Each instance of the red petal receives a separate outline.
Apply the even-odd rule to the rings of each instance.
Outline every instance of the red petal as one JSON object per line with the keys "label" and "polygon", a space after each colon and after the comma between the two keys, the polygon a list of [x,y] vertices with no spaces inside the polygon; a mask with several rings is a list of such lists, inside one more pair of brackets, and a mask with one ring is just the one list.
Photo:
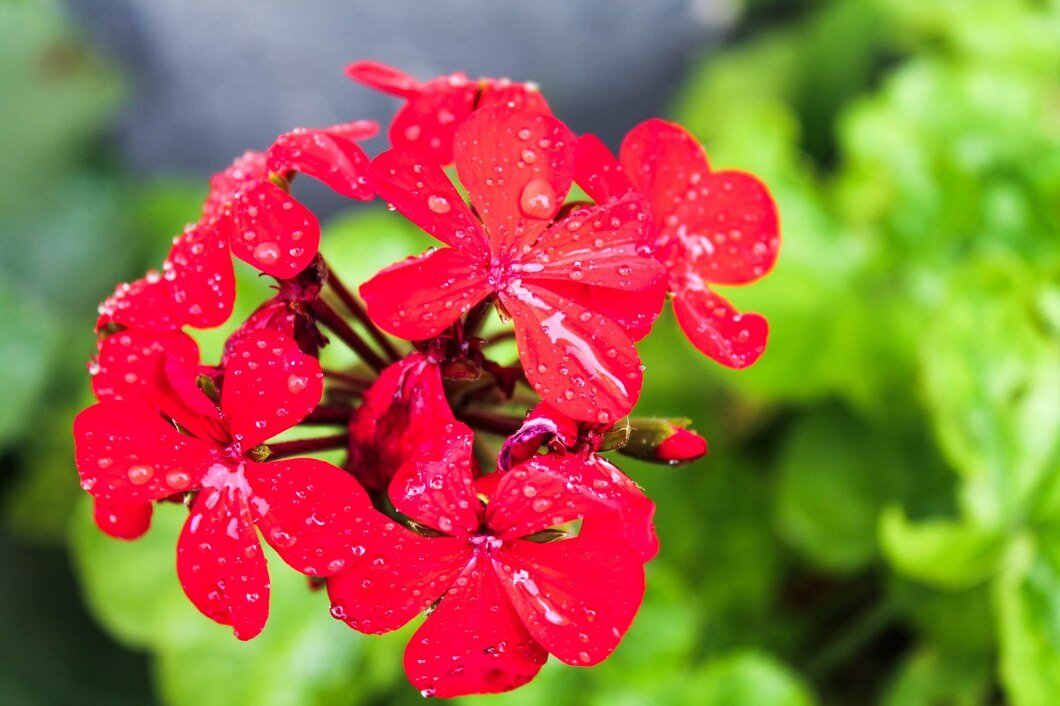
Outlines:
{"label": "red petal", "polygon": [[264,180],[253,183],[237,194],[233,207],[233,221],[230,234],[230,241],[233,254],[267,274],[280,279],[291,279],[306,268],[317,254],[320,236],[320,225],[312,212],[270,181]]}
{"label": "red petal", "polygon": [[394,148],[416,155],[427,162],[443,165],[453,162],[453,140],[456,129],[472,111],[478,90],[477,84],[469,82],[462,75],[456,74],[451,77],[432,80],[420,94],[409,99],[408,103],[399,110],[389,130],[389,137]]}
{"label": "red petal", "polygon": [[548,229],[527,256],[521,260],[525,280],[556,280],[630,291],[643,289],[657,283],[665,274],[664,268],[652,255],[647,243],[650,234],[643,197],[632,192],[602,205],[578,209]]}
{"label": "red petal", "polygon": [[512,82],[508,79],[487,79],[476,104],[480,108],[491,105],[505,105],[529,113],[548,115],[552,114],[551,110],[542,94],[533,84]]}
{"label": "red petal", "polygon": [[380,196],[426,232],[442,242],[477,258],[488,257],[488,244],[481,226],[440,166],[420,159],[410,153],[391,150],[379,155],[373,160],[370,173],[373,185]]}
{"label": "red petal", "polygon": [[658,555],[659,543],[653,522],[656,506],[639,486],[609,461],[594,455],[583,465],[557,463],[550,460],[557,457],[549,455],[542,458],[542,463],[548,464],[550,469],[578,489],[593,495],[602,503],[608,503],[619,510],[613,518],[614,534],[616,538],[624,539],[642,561],[646,562]]}
{"label": "red petal", "polygon": [[454,420],[445,395],[439,367],[420,353],[414,353],[386,368],[364,395],[361,405],[354,411],[350,421],[350,457],[347,465],[361,484],[371,490],[386,490],[399,467],[435,432],[437,423]]}
{"label": "red petal", "polygon": [[500,293],[501,301],[514,320],[518,351],[528,380],[540,396],[568,416],[591,422],[610,423],[627,414],[638,398],[642,380],[639,358],[629,337],[619,325],[581,305],[538,285],[527,283],[514,291],[510,289]]}
{"label": "red petal", "polygon": [[390,484],[389,495],[396,509],[417,522],[447,534],[460,537],[476,533],[481,525],[481,504],[475,494],[473,471],[473,435],[471,429],[461,422],[437,423],[428,442],[423,444],[398,472]]}
{"label": "red petal", "polygon": [[247,462],[246,474],[253,493],[251,504],[263,535],[285,562],[298,571],[311,576],[328,576],[339,572],[356,562],[373,543],[384,518],[375,512],[366,493],[352,477],[337,467],[317,459],[300,458],[262,463]]}
{"label": "red petal", "polygon": [[252,181],[268,178],[265,163],[265,155],[261,152],[247,151],[222,172],[213,175],[210,180],[210,191],[203,208],[203,216],[209,220],[216,220],[224,214],[226,208],[230,206],[236,192]]}
{"label": "red petal", "polygon": [[478,109],[459,127],[454,142],[454,157],[458,174],[487,230],[494,256],[508,253],[511,248],[533,243],[561,207],[570,187],[573,173],[574,137],[564,124],[548,115],[532,114],[502,105]]}
{"label": "red petal", "polygon": [[103,500],[94,497],[94,519],[98,527],[107,534],[116,538],[130,540],[140,537],[149,529],[152,515],[153,505],[146,502],[126,503]]}
{"label": "red petal", "polygon": [[395,68],[373,61],[359,61],[349,64],[345,69],[346,76],[355,81],[384,92],[403,97],[411,97],[417,94],[423,89],[423,85],[411,76]]}
{"label": "red petal", "polygon": [[82,411],[74,421],[75,457],[83,488],[99,499],[130,503],[156,500],[198,486],[205,467],[213,461],[216,455],[212,447],[194,438],[181,434],[171,425],[162,420],[154,410],[141,403],[125,402],[102,402]]}
{"label": "red petal", "polygon": [[227,233],[215,223],[201,223],[177,238],[163,267],[166,278],[172,277],[174,300],[188,313],[183,319],[184,324],[199,328],[211,328],[223,324],[231,314],[235,297],[235,281]]}
{"label": "red petal", "polygon": [[259,634],[267,621],[270,587],[267,566],[248,506],[249,490],[241,469],[235,471],[217,463],[204,478],[204,488],[196,500],[178,541],[177,558],[178,577],[187,596],[203,614],[219,623],[232,626],[237,639],[248,640]]}
{"label": "red petal", "polygon": [[628,177],[623,173],[621,164],[599,138],[591,134],[586,134],[578,138],[576,146],[574,179],[595,202],[601,203],[624,194],[631,190],[633,186]]}
{"label": "red petal", "polygon": [[[565,466],[586,466],[586,461],[574,455],[550,455],[543,457],[536,457],[504,473],[487,507],[486,520],[489,527],[500,539],[509,540],[527,536],[590,515],[613,510],[608,500],[602,500],[585,488],[568,484],[568,477],[581,475],[581,470],[566,474]],[[559,471],[552,467],[559,466]]]}
{"label": "red petal", "polygon": [[445,248],[407,259],[382,270],[359,288],[372,320],[385,331],[407,340],[423,340],[439,334],[490,293],[490,287],[481,266],[469,256],[455,249]]}
{"label": "red petal", "polygon": [[471,546],[466,540],[443,537],[424,538],[392,522],[388,522],[377,536],[377,549],[352,568],[327,579],[328,593],[332,603],[332,615],[359,631],[370,634],[379,634],[399,628],[431,606],[451,585],[470,558]]}
{"label": "red petal", "polygon": [[98,308],[99,316],[96,326],[97,333],[112,322],[129,328],[153,331],[170,331],[185,325],[188,314],[186,307],[178,305],[173,295],[173,284],[156,271],[151,271],[145,277],[132,282],[118,285],[113,294],[102,302]]}
{"label": "red petal", "polygon": [[712,173],[699,184],[699,198],[684,201],[669,218],[678,225],[667,228],[662,237],[670,237],[671,245],[661,244],[657,250],[661,255],[670,249],[670,259],[697,272],[706,282],[737,285],[749,283],[765,275],[774,266],[779,248],[779,227],[776,207],[766,187],[752,175],[734,171]]}
{"label": "red petal", "polygon": [[479,555],[463,572],[438,606],[414,635],[406,649],[404,663],[408,679],[426,696],[449,697],[479,693],[496,693],[511,690],[530,681],[547,659],[547,654],[531,636],[503,592],[493,569],[485,563],[485,557]]}
{"label": "red petal", "polygon": [[277,174],[296,172],[318,179],[340,194],[349,198],[361,200],[372,200],[375,191],[368,185],[367,176],[369,158],[354,140],[375,134],[362,122],[321,129],[310,129],[300,128],[279,136],[266,153],[268,171]]}
{"label": "red petal", "polygon": [[197,365],[199,358],[199,349],[193,339],[179,331],[160,333],[130,329],[109,336],[97,343],[99,352],[91,367],[93,392],[100,401],[142,401],[152,406],[157,393],[157,388],[163,374],[164,360],[167,355],[188,365]]}
{"label": "red petal", "polygon": [[711,173],[704,150],[689,133],[678,125],[655,118],[641,123],[632,129],[623,140],[620,151],[621,162],[627,176],[647,199],[658,231],[666,227],[668,217],[685,201],[690,190],[700,184]]}
{"label": "red petal", "polygon": [[259,330],[248,334],[234,345],[226,369],[221,401],[221,408],[234,440],[241,442],[244,452],[298,423],[320,402],[323,389],[323,373],[317,360],[301,352],[294,341],[270,330]]}
{"label": "red petal", "polygon": [[738,369],[748,367],[757,360],[764,350],[768,335],[768,325],[765,319],[757,314],[742,314],[736,311],[729,302],[700,283],[693,282],[677,288],[673,304],[678,322],[688,338],[701,352],[718,362],[729,367]]}
{"label": "red petal", "polygon": [[500,567],[501,583],[529,631],[549,652],[568,664],[586,666],[599,663],[612,652],[631,623],[642,601],[644,590],[644,571],[640,560],[607,532],[607,522],[595,526],[591,519],[585,521],[578,536],[572,539],[543,543],[520,541],[505,544],[495,555],[494,564]]}

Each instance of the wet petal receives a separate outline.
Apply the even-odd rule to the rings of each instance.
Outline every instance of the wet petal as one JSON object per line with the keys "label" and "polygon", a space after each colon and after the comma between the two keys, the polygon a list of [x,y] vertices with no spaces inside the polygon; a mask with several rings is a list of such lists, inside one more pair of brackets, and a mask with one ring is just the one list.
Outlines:
{"label": "wet petal", "polygon": [[231,165],[221,172],[213,175],[210,180],[210,191],[203,208],[203,216],[209,220],[216,220],[222,216],[231,204],[236,192],[251,182],[267,178],[266,162],[264,152],[248,151],[233,161]]}
{"label": "wet petal", "polygon": [[367,495],[354,478],[339,468],[320,460],[307,457],[263,463],[246,462],[246,475],[252,491],[251,508],[264,538],[293,569],[310,576],[328,576],[339,572],[352,565],[378,541],[376,537],[384,518],[375,512]]}
{"label": "wet petal", "polygon": [[247,334],[234,345],[226,369],[221,401],[221,408],[234,440],[239,441],[245,451],[298,424],[320,401],[323,389],[323,374],[317,360],[301,352],[295,341],[270,330],[260,330]]}
{"label": "wet petal", "polygon": [[480,108],[491,105],[504,105],[529,113],[548,115],[552,114],[547,102],[536,86],[530,83],[514,82],[508,79],[486,79],[482,81],[484,85],[478,98],[477,107]]}
{"label": "wet petal", "polygon": [[489,293],[491,288],[479,263],[460,251],[448,247],[404,260],[381,271],[359,289],[366,304],[369,315],[378,326],[396,336],[409,340],[422,340],[435,336],[456,321]]}
{"label": "wet petal", "polygon": [[151,408],[137,402],[102,402],[82,411],[74,420],[75,459],[83,488],[99,499],[130,503],[157,500],[198,486],[204,470],[214,459],[216,455],[212,447],[194,438],[181,434],[171,425],[167,423]]}
{"label": "wet petal", "polygon": [[703,353],[718,362],[731,368],[744,368],[754,363],[764,351],[768,335],[768,325],[765,319],[757,314],[741,314],[726,300],[697,281],[677,288],[673,304],[677,320],[688,339]]}
{"label": "wet petal", "polygon": [[140,502],[128,503],[104,500],[93,498],[93,515],[96,525],[105,533],[116,538],[130,540],[140,537],[149,529],[153,510],[153,504],[146,502]]}
{"label": "wet petal", "polygon": [[98,354],[91,366],[93,391],[99,401],[142,401],[153,407],[166,355],[189,365],[197,365],[199,358],[199,349],[193,339],[181,332],[155,332],[130,329],[113,334],[98,342]]}
{"label": "wet petal", "polygon": [[488,245],[482,228],[448,177],[439,165],[405,152],[391,150],[381,154],[373,160],[371,167],[372,182],[380,196],[422,229],[443,243],[462,251],[475,258],[485,258],[488,254]]}
{"label": "wet petal", "polygon": [[618,324],[586,307],[537,284],[526,283],[522,286],[511,287],[500,294],[503,305],[513,318],[519,355],[529,382],[542,398],[570,417],[590,422],[611,423],[628,413],[638,398],[642,381],[640,362],[630,338]]}
{"label": "wet petal", "polygon": [[232,209],[232,221],[230,225],[230,241],[232,253],[263,272],[279,279],[291,279],[306,268],[317,254],[320,236],[320,225],[312,212],[270,181],[264,180],[253,183],[237,194]]}
{"label": "wet petal", "polygon": [[473,434],[470,428],[461,423],[453,421],[435,424],[424,442],[399,470],[390,484],[389,495],[396,509],[420,523],[449,535],[465,536],[476,533],[481,523],[481,504],[475,494],[473,467]]}
{"label": "wet petal", "polygon": [[570,188],[573,170],[574,138],[569,129],[555,118],[498,105],[477,110],[459,128],[454,140],[454,159],[459,177],[488,232],[492,251],[495,256],[535,241],[562,205]]}
{"label": "wet petal", "polygon": [[431,80],[418,95],[411,97],[395,116],[389,131],[390,141],[394,148],[413,154],[426,162],[448,166],[453,160],[453,143],[455,130],[472,112],[478,90],[478,83],[471,82],[462,73]]}
{"label": "wet petal", "polygon": [[426,696],[451,697],[468,694],[504,692],[525,684],[533,678],[547,659],[547,654],[531,636],[501,589],[495,573],[481,556],[464,570],[436,608],[411,639],[405,653],[405,671],[412,684]]}
{"label": "wet petal", "polygon": [[332,603],[332,615],[358,631],[370,634],[379,634],[399,628],[434,604],[451,585],[471,557],[471,548],[467,541],[445,537],[422,537],[392,522],[387,522],[377,537],[377,548],[364,556],[358,564],[328,579],[328,593]]}
{"label": "wet petal", "polygon": [[699,184],[711,173],[704,150],[682,126],[655,118],[641,123],[632,129],[623,140],[620,151],[620,159],[627,177],[648,200],[657,231],[665,227],[667,219],[685,199],[690,189]]}
{"label": "wet petal", "polygon": [[644,592],[644,570],[640,560],[609,533],[607,523],[594,524],[593,519],[587,519],[576,538],[546,543],[519,541],[505,544],[494,558],[503,587],[529,631],[551,654],[571,665],[587,666],[599,663],[613,651],[630,625],[641,603]]}
{"label": "wet petal", "polygon": [[[578,456],[550,454],[533,458],[503,473],[487,507],[486,520],[489,527],[500,539],[509,540],[527,536],[590,515],[615,510],[610,500],[592,493],[588,488],[568,483],[571,477],[581,477],[586,461]],[[567,471],[568,466],[580,467],[575,470]]]}
{"label": "wet petal", "polygon": [[172,295],[177,305],[187,312],[182,323],[198,328],[211,328],[223,324],[231,315],[235,297],[235,282],[228,235],[216,223],[200,223],[177,238],[163,267],[163,277],[172,279],[173,291]]}
{"label": "wet petal", "polygon": [[204,481],[205,488],[196,499],[178,540],[177,555],[177,574],[186,595],[203,614],[219,623],[232,626],[237,639],[248,640],[260,633],[268,617],[270,587],[267,567],[258,536],[254,529],[248,503],[249,490],[241,469],[234,470],[217,463],[208,473]]}
{"label": "wet petal", "polygon": [[586,134],[578,138],[576,146],[574,179],[593,200],[599,203],[621,196],[631,190],[633,186],[629,179],[623,172],[622,167],[618,160],[598,137],[591,134]]}
{"label": "wet petal", "polygon": [[411,76],[397,69],[375,61],[359,61],[349,64],[345,69],[345,73],[348,78],[378,90],[402,97],[410,97],[419,93],[423,87],[421,83]]}
{"label": "wet petal", "polygon": [[374,196],[374,190],[369,186],[367,178],[369,159],[361,147],[356,144],[355,140],[371,137],[375,132],[376,125],[366,120],[319,129],[297,129],[279,136],[266,153],[268,171],[282,175],[288,172],[298,172],[322,181],[337,193],[348,198],[370,201]]}
{"label": "wet petal", "polygon": [[642,196],[632,192],[602,205],[578,209],[548,229],[521,263],[525,280],[547,279],[631,291],[640,290],[658,282],[666,271],[652,255],[647,243],[650,236],[649,222]]}

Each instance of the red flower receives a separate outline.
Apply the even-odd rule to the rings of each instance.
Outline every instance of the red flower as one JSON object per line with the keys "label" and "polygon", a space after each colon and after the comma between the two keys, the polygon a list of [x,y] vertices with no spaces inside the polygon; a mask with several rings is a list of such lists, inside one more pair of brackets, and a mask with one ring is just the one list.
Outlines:
{"label": "red flower", "polygon": [[757,314],[743,314],[711,289],[711,285],[743,285],[761,278],[774,266],[779,246],[779,224],[775,205],[766,187],[751,174],[735,171],[711,171],[702,147],[680,126],[653,118],[635,127],[623,140],[619,161],[591,134],[578,140],[576,180],[598,203],[635,189],[648,198],[655,234],[648,246],[667,269],[669,290],[674,293],[674,308],[678,321],[688,338],[703,353],[728,367],[743,368],[755,362],[764,349],[768,332],[767,320]]}
{"label": "red flower", "polygon": [[[629,626],[643,598],[644,572],[640,559],[612,534],[612,508],[592,495],[568,488],[562,475],[533,459],[492,480],[496,473],[474,482],[471,431],[460,423],[448,423],[436,432],[434,446],[401,470],[391,485],[390,496],[397,510],[438,536],[423,537],[392,524],[383,551],[357,570],[339,574],[327,580],[334,615],[360,631],[377,633],[396,629],[441,599],[405,650],[405,668],[410,681],[426,695],[449,696],[507,691],[531,680],[550,653],[570,665],[594,665],[610,655]],[[541,532],[578,519],[584,520],[577,537],[544,542]],[[476,493],[496,485],[485,506]],[[570,456],[565,463],[580,463]]]}
{"label": "red flower", "polygon": [[280,136],[263,156],[249,151],[211,181],[211,192],[204,206],[204,218],[213,218],[228,235],[231,251],[236,256],[277,279],[291,279],[305,269],[317,254],[320,235],[319,223],[314,215],[276,183],[286,184],[295,172],[321,180],[339,194],[358,200],[371,200],[375,195],[364,178],[369,159],[355,141],[374,135],[378,127],[372,122],[359,121],[320,129],[300,128]]}
{"label": "red flower", "polygon": [[453,420],[452,412],[445,396],[439,367],[421,353],[414,353],[386,368],[364,396],[362,404],[353,412],[349,425],[350,439],[348,468],[366,489],[385,490],[396,472],[437,429],[438,424]]}
{"label": "red flower", "polygon": [[549,107],[535,85],[527,83],[515,83],[507,79],[482,78],[472,82],[464,73],[456,73],[423,83],[396,69],[373,61],[360,61],[349,65],[345,72],[349,78],[381,91],[406,99],[406,103],[397,113],[388,133],[393,147],[430,162],[446,165],[452,162],[454,134],[464,119],[477,108],[498,104],[510,105],[530,113],[551,114]]}
{"label": "red flower", "polygon": [[[506,440],[498,457],[498,468],[502,471],[533,458],[537,464],[563,479],[567,487],[593,497],[618,510],[616,534],[620,535],[645,563],[658,554],[659,544],[653,522],[656,506],[637,484],[609,461],[598,455],[607,425],[577,422],[545,402],[540,402],[528,416],[521,429]],[[548,446],[550,453],[534,456],[542,446]]]}
{"label": "red flower", "polygon": [[[187,377],[177,378],[179,363],[168,366],[175,385],[166,411],[195,436],[181,434],[151,407],[136,401],[104,401],[81,412],[75,421],[76,461],[83,485],[100,503],[137,506],[176,494],[198,490],[178,543],[177,572],[186,594],[204,614],[221,623],[232,625],[238,638],[248,639],[260,633],[268,614],[269,580],[255,524],[287,564],[311,576],[337,573],[364,552],[368,525],[361,520],[371,506],[364,492],[349,475],[320,460],[297,459],[258,463],[253,448],[297,423],[315,407],[322,394],[322,373],[316,360],[301,353],[293,342],[265,329],[248,335],[234,347],[226,372],[219,410]],[[178,399],[185,408],[176,410]]]}
{"label": "red flower", "polygon": [[673,434],[664,440],[657,448],[656,459],[662,461],[673,464],[679,464],[698,459],[707,453],[707,444],[705,439],[693,431],[678,427]]}
{"label": "red flower", "polygon": [[466,205],[440,167],[399,151],[384,152],[372,163],[372,177],[379,194],[419,226],[450,247],[425,253],[387,268],[360,288],[371,317],[382,328],[405,339],[420,340],[438,335],[479,302],[494,295],[513,321],[519,353],[527,379],[541,396],[572,417],[609,423],[628,412],[638,398],[642,377],[639,359],[628,332],[611,318],[600,313],[590,294],[611,295],[650,288],[661,279],[662,270],[657,261],[636,249],[646,236],[645,204],[639,195],[630,193],[601,205],[577,209],[553,224],[571,184],[574,138],[566,127],[554,118],[498,106],[476,111],[457,131],[454,148],[456,169],[476,212]]}

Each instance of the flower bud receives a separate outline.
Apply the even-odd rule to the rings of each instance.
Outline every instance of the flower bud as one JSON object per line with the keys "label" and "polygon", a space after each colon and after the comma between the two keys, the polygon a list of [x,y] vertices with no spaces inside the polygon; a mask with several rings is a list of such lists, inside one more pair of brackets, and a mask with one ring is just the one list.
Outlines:
{"label": "flower bud", "polygon": [[685,427],[691,422],[686,419],[631,419],[628,442],[619,449],[620,453],[643,460],[678,465],[698,459],[707,453],[707,441],[701,436]]}

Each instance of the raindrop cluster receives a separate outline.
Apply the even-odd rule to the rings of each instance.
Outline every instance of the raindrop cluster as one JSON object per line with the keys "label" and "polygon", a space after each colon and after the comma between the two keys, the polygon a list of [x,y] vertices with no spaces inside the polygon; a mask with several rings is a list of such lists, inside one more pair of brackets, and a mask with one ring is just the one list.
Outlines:
{"label": "raindrop cluster", "polygon": [[[658,553],[653,501],[615,463],[621,455],[674,466],[703,457],[708,445],[683,419],[642,418],[633,414],[645,377],[637,349],[668,300],[689,343],[723,366],[743,369],[764,351],[768,327],[762,315],[738,311],[716,288],[751,283],[770,272],[779,248],[778,212],[764,184],[746,172],[711,169],[703,148],[680,126],[653,118],[631,129],[616,155],[591,134],[577,135],[557,118],[535,84],[454,74],[422,82],[391,67],[363,60],[346,68],[350,78],[403,100],[388,131],[390,148],[371,158],[358,143],[377,134],[377,125],[364,121],[285,132],[263,152],[248,151],[214,177],[198,220],[176,236],[162,266],[120,286],[99,306],[97,351],[87,367],[96,401],[75,419],[76,465],[100,530],[129,541],[147,532],[158,504],[182,505],[187,515],[175,549],[177,576],[189,600],[203,614],[247,641],[268,627],[271,569],[300,571],[330,599],[330,615],[361,633],[388,633],[426,614],[405,650],[405,674],[422,695],[442,697],[507,691],[532,680],[550,655],[574,667],[598,664],[618,646],[635,617],[645,590],[644,565]],[[326,260],[317,217],[293,195],[299,174],[319,181],[347,199],[382,202],[438,241],[438,246],[394,264],[352,289]],[[243,321],[232,321],[236,260],[274,281],[276,292]],[[203,362],[195,331],[224,326],[229,333],[220,360]],[[320,351],[330,344],[348,347],[358,362],[337,370],[321,366]],[[267,567],[263,542],[287,565]]]}

